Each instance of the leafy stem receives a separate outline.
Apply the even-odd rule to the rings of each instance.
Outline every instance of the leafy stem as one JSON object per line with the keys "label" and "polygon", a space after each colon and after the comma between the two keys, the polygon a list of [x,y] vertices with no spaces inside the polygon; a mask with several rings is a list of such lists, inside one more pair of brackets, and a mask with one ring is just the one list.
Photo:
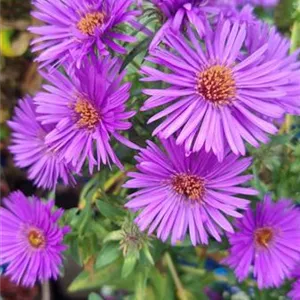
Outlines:
{"label": "leafy stem", "polygon": [[177,272],[171,257],[169,253],[167,252],[165,255],[165,261],[168,267],[177,290],[179,299],[184,300],[188,300],[185,289],[184,288]]}

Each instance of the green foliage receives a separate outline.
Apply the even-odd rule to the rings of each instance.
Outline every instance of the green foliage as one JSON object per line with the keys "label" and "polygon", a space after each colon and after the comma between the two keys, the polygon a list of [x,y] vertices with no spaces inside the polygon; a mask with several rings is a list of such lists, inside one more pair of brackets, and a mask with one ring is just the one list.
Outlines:
{"label": "green foliage", "polygon": [[102,248],[98,256],[97,257],[95,266],[97,270],[98,269],[110,264],[120,257],[121,253],[119,246],[117,243],[106,243]]}
{"label": "green foliage", "polygon": [[99,295],[93,292],[89,294],[88,299],[89,300],[102,300],[103,298]]}
{"label": "green foliage", "polygon": [[69,292],[76,292],[82,290],[96,289],[106,284],[118,285],[118,281],[120,281],[120,275],[122,266],[120,260],[119,260],[103,268],[91,273],[86,271],[81,272],[74,280],[68,288]]}
{"label": "green foliage", "polygon": [[102,215],[107,218],[115,218],[124,216],[125,212],[121,209],[117,207],[112,204],[100,200],[96,200],[96,203],[97,207]]}
{"label": "green foliage", "polygon": [[270,143],[266,145],[262,145],[259,149],[250,149],[250,153],[254,160],[253,162],[252,169],[254,177],[253,186],[259,190],[262,195],[269,191],[274,193],[275,199],[284,198],[290,198],[300,202],[300,179],[299,175],[300,165],[300,156],[299,154],[300,150],[299,143],[296,142],[295,137],[295,132],[294,132],[288,134],[280,135],[273,137]]}
{"label": "green foliage", "polygon": [[274,17],[277,27],[283,31],[288,31],[289,29],[292,25],[294,21],[295,15],[296,6],[299,5],[297,0],[280,0],[279,5],[276,7]]}

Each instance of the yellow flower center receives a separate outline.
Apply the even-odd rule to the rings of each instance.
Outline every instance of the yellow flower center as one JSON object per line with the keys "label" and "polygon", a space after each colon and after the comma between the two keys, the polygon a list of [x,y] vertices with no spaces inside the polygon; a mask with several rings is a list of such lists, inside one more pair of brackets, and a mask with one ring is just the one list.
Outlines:
{"label": "yellow flower center", "polygon": [[83,34],[92,35],[94,34],[96,27],[100,27],[104,24],[105,18],[105,14],[101,12],[94,12],[92,13],[88,13],[83,17],[80,20],[77,24],[77,27]]}
{"label": "yellow flower center", "polygon": [[28,234],[28,240],[31,246],[35,248],[40,248],[44,246],[45,244],[45,238],[42,232],[37,229],[30,229],[29,233]]}
{"label": "yellow flower center", "polygon": [[263,227],[265,228],[260,228],[255,231],[255,241],[257,245],[267,248],[272,240],[274,236],[274,233],[272,229],[267,227]]}
{"label": "yellow flower center", "polygon": [[190,175],[182,173],[183,174],[178,174],[173,177],[171,181],[172,186],[174,191],[179,194],[184,195],[188,198],[192,200],[196,200],[200,201],[202,200],[205,193],[205,187],[204,180],[198,176],[196,175]]}
{"label": "yellow flower center", "polygon": [[100,118],[98,112],[88,100],[81,98],[79,98],[76,103],[74,107],[74,110],[79,118],[77,122],[77,124],[80,128],[85,127],[91,130],[95,128],[96,124],[99,122]]}
{"label": "yellow flower center", "polygon": [[216,105],[223,105],[231,103],[236,94],[236,88],[235,81],[233,77],[231,69],[227,67],[219,65],[215,65],[210,67],[203,71],[198,73],[197,76],[196,91],[201,95],[207,100],[211,102]]}

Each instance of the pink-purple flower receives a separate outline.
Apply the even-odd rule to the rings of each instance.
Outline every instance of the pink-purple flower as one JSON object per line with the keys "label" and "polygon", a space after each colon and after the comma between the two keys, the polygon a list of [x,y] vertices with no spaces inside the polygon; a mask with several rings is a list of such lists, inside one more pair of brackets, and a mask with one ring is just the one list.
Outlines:
{"label": "pink-purple flower", "polygon": [[154,37],[150,45],[150,51],[154,50],[155,48],[161,41],[168,30],[172,30],[175,33],[182,29],[183,25],[189,22],[193,24],[196,23],[198,32],[201,37],[204,33],[204,24],[206,17],[206,13],[210,13],[217,14],[219,11],[216,4],[216,7],[208,6],[208,0],[150,0],[155,5],[162,15],[163,23],[160,29],[156,32]]}
{"label": "pink-purple flower", "polygon": [[300,104],[299,100],[300,96],[300,64],[298,60],[300,52],[300,48],[290,54],[291,42],[289,39],[283,36],[277,31],[276,27],[272,26],[261,21],[248,23],[247,29],[248,33],[245,43],[246,43],[250,54],[254,53],[264,45],[268,45],[265,55],[260,57],[257,61],[257,65],[265,64],[266,63],[278,65],[281,73],[292,74],[283,86],[286,95],[284,96],[283,101],[278,101],[278,103],[287,113],[292,114],[300,115]]}
{"label": "pink-purple flower", "polygon": [[298,264],[296,267],[293,271],[292,274],[292,278],[297,280],[292,284],[292,288],[288,295],[292,300],[300,300],[300,260]]}
{"label": "pink-purple flower", "polygon": [[236,0],[238,5],[243,5],[250,4],[256,6],[270,7],[272,7],[276,6],[279,2],[279,0]]}
{"label": "pink-purple flower", "polygon": [[177,133],[176,144],[184,145],[187,153],[191,151],[196,152],[203,148],[208,152],[212,150],[222,161],[227,144],[236,155],[246,155],[245,141],[258,148],[260,142],[266,143],[269,139],[268,134],[275,134],[278,130],[271,120],[280,118],[288,110],[284,107],[289,103],[297,105],[295,95],[299,95],[300,90],[299,81],[299,64],[295,63],[288,67],[289,57],[274,59],[268,59],[268,52],[271,46],[268,39],[253,52],[249,51],[247,38],[249,33],[247,23],[227,20],[220,17],[216,25],[211,26],[207,25],[205,31],[205,37],[198,36],[191,26],[186,27],[186,33],[174,33],[170,30],[164,39],[164,47],[157,47],[146,60],[150,63],[143,66],[141,71],[144,76],[143,81],[160,82],[166,85],[162,88],[152,88],[143,90],[145,94],[150,96],[143,105],[142,110],[149,110],[162,106],[161,110],[149,119],[149,123],[162,119],[162,123],[154,130],[153,135],[159,134],[163,139]]}
{"label": "pink-purple flower", "polygon": [[46,204],[34,196],[27,198],[22,192],[13,192],[4,200],[5,208],[0,207],[0,229],[1,233],[0,246],[0,264],[8,264],[6,271],[6,275],[10,276],[11,280],[17,284],[28,286],[32,286],[38,281],[42,282],[51,278],[55,279],[59,276],[63,261],[62,253],[66,248],[63,242],[64,235],[69,231],[69,227],[59,227],[58,222],[63,213],[62,209],[53,210],[54,201],[50,201]]}
{"label": "pink-purple flower", "polygon": [[141,211],[135,221],[142,231],[147,230],[150,235],[156,231],[157,237],[165,241],[170,237],[172,244],[184,240],[188,232],[192,244],[208,244],[209,235],[213,237],[220,242],[223,231],[233,232],[233,228],[226,216],[240,217],[242,216],[238,210],[247,208],[249,201],[244,199],[243,195],[253,195],[257,193],[254,189],[240,186],[252,178],[252,175],[240,175],[251,165],[251,158],[240,159],[232,153],[226,153],[223,163],[219,162],[213,152],[207,153],[203,150],[186,156],[184,147],[176,145],[174,137],[161,141],[164,149],[160,149],[157,145],[148,140],[146,148],[141,150],[136,159],[138,163],[136,167],[138,172],[129,172],[128,176],[132,178],[123,186],[138,190],[129,196],[130,201],[125,206],[134,211]]}
{"label": "pink-purple flower", "polygon": [[36,106],[35,106],[31,97],[28,96],[19,101],[18,105],[15,109],[15,114],[12,120],[7,122],[12,131],[11,136],[11,144],[9,148],[13,156],[16,166],[23,168],[28,168],[28,178],[34,181],[37,186],[49,189],[54,188],[59,180],[62,180],[64,184],[74,184],[75,181],[72,175],[73,167],[61,157],[61,153],[58,151],[53,151],[50,149],[50,145],[46,145],[45,136],[54,129],[54,125],[42,125],[37,119]]}
{"label": "pink-purple flower", "polygon": [[31,32],[40,36],[33,41],[33,52],[41,52],[36,60],[43,66],[54,63],[59,65],[65,62],[70,62],[75,63],[79,67],[84,58],[96,50],[101,55],[106,55],[109,53],[108,49],[124,54],[126,53],[126,48],[119,43],[122,42],[133,42],[137,39],[120,30],[120,25],[134,21],[139,12],[131,7],[135,0],[63,0],[34,0],[33,4],[36,10],[31,14],[37,19],[45,23],[45,25],[39,26],[33,26],[29,28]]}
{"label": "pink-purple flower", "polygon": [[300,213],[299,208],[296,208],[290,200],[282,199],[277,202],[272,202],[270,195],[266,195],[263,202],[257,204],[255,210],[250,209],[246,211],[244,217],[236,221],[235,227],[237,231],[233,234],[229,234],[229,241],[231,246],[229,257],[225,259],[225,263],[235,270],[235,274],[240,281],[245,280],[253,266],[253,275],[260,289],[274,287],[279,287],[285,279],[290,277],[293,270],[300,260]]}
{"label": "pink-purple flower", "polygon": [[293,300],[300,300],[300,279],[298,280],[293,284],[292,289],[288,294],[289,297]]}
{"label": "pink-purple flower", "polygon": [[56,126],[45,138],[46,142],[54,152],[59,151],[67,162],[76,168],[78,174],[81,170],[87,158],[90,173],[92,173],[95,165],[99,171],[101,164],[109,165],[112,163],[117,164],[121,168],[122,166],[113,149],[111,143],[113,138],[122,142],[131,147],[136,148],[136,146],[120,135],[120,131],[126,131],[131,127],[131,123],[127,120],[136,113],[133,111],[126,111],[126,103],[129,97],[130,83],[121,83],[126,71],[120,72],[121,60],[107,56],[100,60],[93,56],[84,60],[80,69],[73,69],[72,75],[70,79],[58,71],[54,70],[47,74],[43,74],[50,84],[44,85],[44,91],[37,94],[35,98],[39,115],[38,119],[44,124],[50,124]]}

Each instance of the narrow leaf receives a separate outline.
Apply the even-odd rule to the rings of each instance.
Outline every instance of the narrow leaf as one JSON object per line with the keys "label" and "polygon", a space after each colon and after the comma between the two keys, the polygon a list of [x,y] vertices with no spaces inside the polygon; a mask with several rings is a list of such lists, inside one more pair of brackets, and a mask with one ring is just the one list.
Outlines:
{"label": "narrow leaf", "polygon": [[121,277],[124,278],[125,278],[131,274],[135,267],[137,260],[136,256],[131,255],[126,257],[125,256],[124,263],[122,268],[122,272]]}
{"label": "narrow leaf", "polygon": [[121,253],[119,247],[120,246],[116,243],[108,243],[104,245],[104,246],[97,257],[96,263],[95,265],[97,269],[105,266],[110,264],[114,261],[119,257]]}

